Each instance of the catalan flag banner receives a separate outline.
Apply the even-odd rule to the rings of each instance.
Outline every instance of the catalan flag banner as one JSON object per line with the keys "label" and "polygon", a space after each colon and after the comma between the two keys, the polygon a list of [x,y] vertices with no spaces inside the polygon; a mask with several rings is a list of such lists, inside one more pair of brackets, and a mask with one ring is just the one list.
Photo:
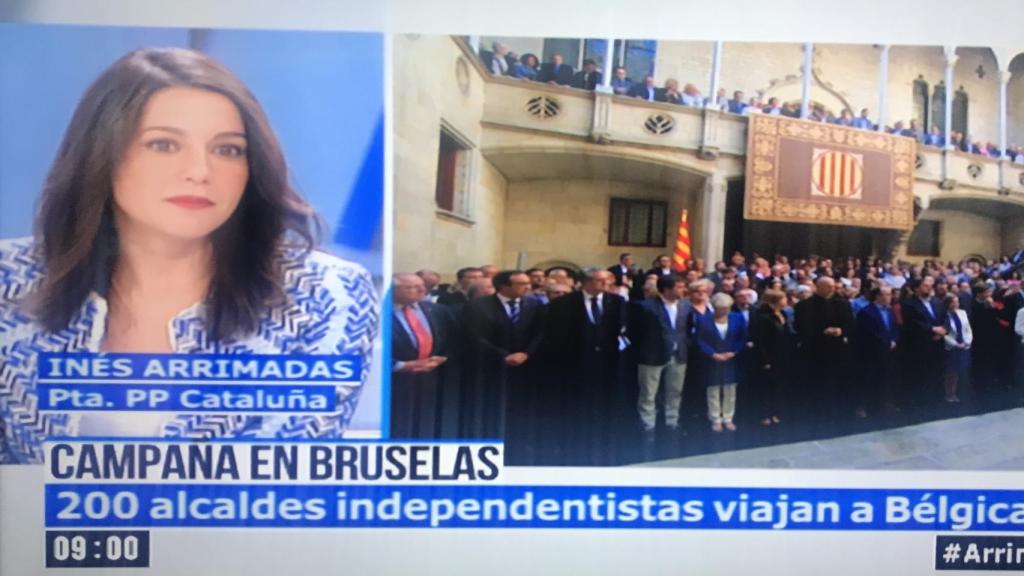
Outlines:
{"label": "catalan flag banner", "polygon": [[913,226],[913,185],[917,143],[910,138],[822,123],[770,115],[754,115],[749,118],[744,213],[745,219],[783,222],[827,224],[908,230]]}
{"label": "catalan flag banner", "polygon": [[691,257],[691,250],[688,221],[688,214],[686,210],[683,210],[679,223],[675,249],[673,256],[673,268],[678,271],[682,271],[686,270],[687,264]]}

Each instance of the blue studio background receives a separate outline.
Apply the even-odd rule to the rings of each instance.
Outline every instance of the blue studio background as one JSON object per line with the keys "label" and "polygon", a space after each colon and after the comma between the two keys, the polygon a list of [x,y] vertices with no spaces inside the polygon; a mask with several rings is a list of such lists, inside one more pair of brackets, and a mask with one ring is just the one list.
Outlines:
{"label": "blue studio background", "polygon": [[[30,236],[40,189],[80,95],[103,70],[129,51],[142,47],[173,46],[199,49],[226,65],[247,84],[262,104],[283,147],[294,186],[314,205],[327,224],[323,249],[364,265],[374,276],[379,290],[383,266],[382,233],[384,131],[383,126],[384,37],[380,34],[362,33],[226,30],[206,30],[32,25],[0,23],[0,238]],[[380,346],[376,347],[372,375],[352,423],[352,431],[377,432],[381,424]]]}

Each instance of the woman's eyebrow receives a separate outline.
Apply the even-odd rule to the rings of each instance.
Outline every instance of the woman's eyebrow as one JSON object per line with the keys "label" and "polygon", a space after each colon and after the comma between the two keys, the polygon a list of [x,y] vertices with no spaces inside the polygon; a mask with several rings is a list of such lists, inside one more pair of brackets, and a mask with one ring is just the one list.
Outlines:
{"label": "woman's eyebrow", "polygon": [[[165,131],[181,135],[185,135],[186,132],[182,129],[170,126],[151,126],[143,129],[141,133],[145,133],[149,131]],[[226,132],[221,132],[215,135],[216,138],[229,137],[236,137],[246,139],[246,135],[244,132],[232,131],[224,131]]]}

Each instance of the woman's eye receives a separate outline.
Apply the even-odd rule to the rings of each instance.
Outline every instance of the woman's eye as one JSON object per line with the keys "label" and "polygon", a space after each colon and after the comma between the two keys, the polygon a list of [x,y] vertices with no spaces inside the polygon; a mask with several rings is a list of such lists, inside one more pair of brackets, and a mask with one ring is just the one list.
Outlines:
{"label": "woman's eye", "polygon": [[242,146],[234,144],[222,144],[215,147],[214,152],[218,155],[230,157],[240,157],[245,156],[246,151]]}
{"label": "woman's eye", "polygon": [[159,139],[150,141],[145,144],[146,147],[154,151],[164,153],[170,153],[178,150],[178,144],[172,140],[168,139]]}

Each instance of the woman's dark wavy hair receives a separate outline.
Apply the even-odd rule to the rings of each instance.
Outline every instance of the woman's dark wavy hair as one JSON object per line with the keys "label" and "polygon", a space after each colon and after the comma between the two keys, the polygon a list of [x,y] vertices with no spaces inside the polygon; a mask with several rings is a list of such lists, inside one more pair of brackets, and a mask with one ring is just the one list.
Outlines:
{"label": "woman's dark wavy hair", "polygon": [[285,158],[261,106],[242,82],[225,67],[199,52],[177,48],[148,48],[131,52],[114,63],[91,85],[78,104],[46,180],[36,223],[36,239],[45,267],[44,278],[33,299],[33,310],[44,328],[55,331],[67,328],[91,291],[106,295],[118,256],[118,239],[113,220],[112,180],[115,169],[134,137],[146,103],[155,92],[171,86],[193,87],[224,95],[234,103],[242,118],[247,139],[248,181],[236,211],[213,235],[214,269],[207,299],[207,327],[212,338],[217,340],[256,331],[261,313],[283,297],[283,273],[279,265],[282,249],[310,250],[316,243],[320,227],[314,211],[289,185]]}

